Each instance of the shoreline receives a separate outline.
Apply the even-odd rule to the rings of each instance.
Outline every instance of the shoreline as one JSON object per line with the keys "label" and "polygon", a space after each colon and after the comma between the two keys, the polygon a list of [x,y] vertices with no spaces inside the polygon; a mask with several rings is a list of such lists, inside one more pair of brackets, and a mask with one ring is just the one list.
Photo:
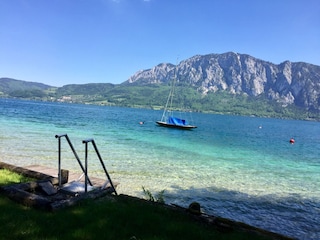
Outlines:
{"label": "shoreline", "polygon": [[[186,208],[173,204],[170,205],[162,203],[158,203],[153,201],[149,201],[138,197],[123,194],[117,195],[112,195],[109,191],[109,195],[101,194],[102,195],[93,199],[94,200],[96,199],[111,198],[115,200],[118,198],[123,198],[127,199],[131,201],[139,201],[146,204],[159,204],[173,211],[177,211],[184,212],[192,216],[196,221],[201,222],[220,231],[226,231],[238,230],[242,231],[251,232],[275,239],[286,240],[290,240],[295,239],[281,234],[269,231],[259,228],[251,226],[247,224],[216,216],[209,215],[204,213],[191,211],[190,207]],[[26,167],[20,167],[6,163],[0,161],[0,169],[6,169],[19,174],[29,177],[42,180],[50,178],[51,179],[55,179],[57,183],[57,177],[48,175],[46,173],[34,171],[31,170]]]}

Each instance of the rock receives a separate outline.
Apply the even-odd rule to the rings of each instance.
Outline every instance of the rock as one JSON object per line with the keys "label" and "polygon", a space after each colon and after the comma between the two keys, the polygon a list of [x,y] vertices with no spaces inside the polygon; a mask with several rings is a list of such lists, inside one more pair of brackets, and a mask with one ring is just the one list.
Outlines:
{"label": "rock", "polygon": [[189,212],[196,215],[201,215],[201,208],[199,203],[197,202],[193,202],[189,205],[188,210]]}
{"label": "rock", "polygon": [[42,190],[48,195],[53,195],[57,193],[57,190],[50,181],[46,181],[44,182],[39,182],[39,185]]}

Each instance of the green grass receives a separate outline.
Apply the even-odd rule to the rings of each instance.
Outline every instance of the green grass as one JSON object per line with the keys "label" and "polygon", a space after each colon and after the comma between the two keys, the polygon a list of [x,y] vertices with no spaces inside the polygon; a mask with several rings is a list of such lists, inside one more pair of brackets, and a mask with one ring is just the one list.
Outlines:
{"label": "green grass", "polygon": [[6,169],[0,169],[0,187],[6,185],[12,184],[15,183],[20,183],[24,182],[33,181],[34,179],[26,177],[23,176],[17,173],[10,171]]}
{"label": "green grass", "polygon": [[[166,239],[253,239],[272,239],[250,233],[239,231],[220,232],[213,227],[195,220],[193,217],[181,211],[174,211],[170,208],[149,201],[145,201],[121,195],[119,196],[109,196],[96,200],[87,200],[82,202],[75,206],[66,208],[53,212],[42,211],[20,205],[10,200],[2,194],[0,196],[0,233],[1,239],[100,239],[151,239],[155,240]],[[26,179],[15,176],[15,174],[8,172],[3,173],[0,169],[0,182],[2,186],[15,182],[18,183]]]}

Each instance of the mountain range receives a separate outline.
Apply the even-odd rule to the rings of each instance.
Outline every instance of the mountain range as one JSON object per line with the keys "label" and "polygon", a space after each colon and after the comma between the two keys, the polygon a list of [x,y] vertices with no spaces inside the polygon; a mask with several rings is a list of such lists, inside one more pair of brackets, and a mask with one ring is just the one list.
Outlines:
{"label": "mountain range", "polygon": [[[70,84],[59,88],[39,83],[22,81],[8,78],[0,78],[0,97],[12,97],[60,101],[101,103],[105,100],[110,104],[126,106],[141,105],[142,107],[153,105],[163,106],[167,93],[163,94],[172,80],[176,78],[177,86],[185,89],[185,97],[191,110],[199,111],[203,110],[217,112],[221,111],[205,107],[203,103],[209,99],[213,101],[211,105],[221,104],[223,98],[233,99],[239,103],[233,103],[233,106],[238,105],[241,100],[249,98],[259,105],[262,98],[264,103],[276,104],[284,109],[296,108],[312,114],[316,119],[320,119],[320,66],[302,62],[293,62],[287,61],[277,64],[261,60],[246,54],[228,52],[220,54],[197,55],[182,61],[176,65],[169,63],[161,63],[150,69],[138,71],[127,80],[120,84],[102,83],[80,84]],[[254,105],[247,106],[243,105],[242,109],[249,108]],[[212,100],[215,96],[221,96]],[[223,105],[227,107],[231,105]]]}
{"label": "mountain range", "polygon": [[302,62],[293,63],[295,62],[286,61],[280,64],[275,64],[255,58],[249,55],[230,52],[222,54],[197,55],[181,62],[177,65],[162,63],[150,69],[137,72],[124,83],[129,84],[136,84],[140,85],[147,84],[161,84],[169,82],[176,74],[177,81],[191,86],[204,95],[210,92],[225,91],[231,94],[246,94],[250,96],[257,96],[262,95],[269,99],[282,103],[285,106],[293,104],[311,111],[320,111],[320,66],[310,64]]}

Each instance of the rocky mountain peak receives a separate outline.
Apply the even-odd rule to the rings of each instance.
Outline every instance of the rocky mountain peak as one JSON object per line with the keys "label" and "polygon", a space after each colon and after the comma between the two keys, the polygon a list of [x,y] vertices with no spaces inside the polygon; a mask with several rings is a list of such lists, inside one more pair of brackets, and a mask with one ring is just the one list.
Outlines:
{"label": "rocky mountain peak", "polygon": [[162,63],[150,69],[138,71],[125,82],[127,84],[161,84],[169,82],[176,76],[178,82],[182,82],[195,88],[203,94],[219,91],[226,91],[232,94],[246,94],[252,96],[258,96],[263,94],[270,99],[283,103],[283,106],[294,104],[309,109],[314,109],[320,111],[320,66],[310,64],[302,62],[296,63],[286,61],[277,65],[269,62],[258,59],[246,54],[241,54],[233,52],[229,52],[221,54],[196,55],[188,59],[182,61],[176,65],[168,63]]}

